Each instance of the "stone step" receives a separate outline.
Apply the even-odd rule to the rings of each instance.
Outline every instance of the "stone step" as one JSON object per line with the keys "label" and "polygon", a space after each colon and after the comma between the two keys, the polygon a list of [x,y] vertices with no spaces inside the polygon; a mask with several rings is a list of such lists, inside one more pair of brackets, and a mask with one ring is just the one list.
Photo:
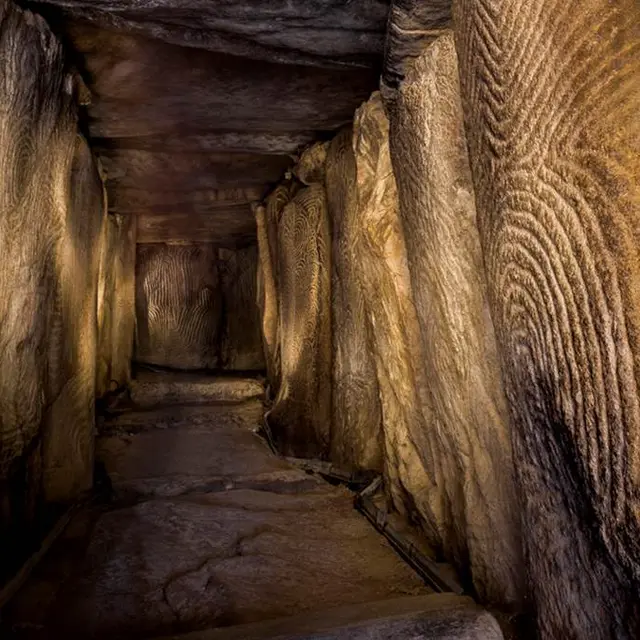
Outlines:
{"label": "stone step", "polygon": [[131,385],[131,399],[137,408],[157,407],[165,405],[225,402],[240,402],[252,399],[263,399],[265,392],[265,387],[261,379],[229,376],[219,377],[198,373],[181,372],[177,373],[158,373],[140,370]]}
{"label": "stone step", "polygon": [[388,640],[392,638],[398,640],[503,640],[503,635],[497,622],[491,614],[474,603],[471,598],[449,594],[432,594],[428,595],[399,598],[353,605],[251,624],[204,630],[181,635],[167,636],[157,640]]}

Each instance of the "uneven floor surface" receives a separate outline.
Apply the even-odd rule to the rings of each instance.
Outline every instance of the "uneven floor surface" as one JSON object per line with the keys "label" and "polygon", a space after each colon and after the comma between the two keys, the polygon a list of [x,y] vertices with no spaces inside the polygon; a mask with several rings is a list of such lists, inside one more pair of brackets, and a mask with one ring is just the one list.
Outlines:
{"label": "uneven floor surface", "polygon": [[258,380],[141,372],[125,402],[111,404],[97,440],[96,497],[74,514],[67,528],[21,590],[1,613],[0,638],[19,640],[170,638],[178,640],[249,640],[258,638],[312,640],[382,640],[392,638],[435,640],[501,640],[502,635],[494,618],[466,597],[432,593],[353,506],[353,493],[330,484],[273,453],[257,433],[262,420],[264,387]]}
{"label": "uneven floor surface", "polygon": [[148,375],[135,386],[131,397],[136,406],[104,422],[96,453],[109,477],[102,480],[113,492],[108,506],[97,504],[80,512],[3,616],[17,637],[89,638],[142,637],[213,627],[246,624],[330,608],[428,592],[419,578],[353,508],[353,495],[345,489],[334,487],[276,457],[256,433],[262,414],[261,387],[257,381],[225,379],[221,381],[194,376],[157,378]]}

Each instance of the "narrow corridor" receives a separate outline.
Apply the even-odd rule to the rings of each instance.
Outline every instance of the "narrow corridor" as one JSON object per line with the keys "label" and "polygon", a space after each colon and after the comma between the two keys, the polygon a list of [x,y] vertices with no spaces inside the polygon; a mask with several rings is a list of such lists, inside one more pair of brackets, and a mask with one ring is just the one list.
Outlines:
{"label": "narrow corridor", "polygon": [[[103,467],[103,499],[83,508],[75,517],[26,585],[4,613],[5,629],[16,638],[135,638],[164,636],[202,629],[210,629],[189,638],[335,637],[354,638],[403,637],[500,638],[493,619],[466,599],[448,594],[431,595],[416,573],[400,559],[381,535],[353,507],[353,494],[345,488],[333,486],[274,455],[256,433],[263,416],[263,386],[254,379],[202,377],[195,374],[142,374],[134,382],[127,410],[117,409],[102,424],[95,455]],[[434,635],[411,635],[427,621],[449,620],[452,612],[464,635],[440,635],[443,626],[435,624]],[[347,625],[350,630],[317,636],[315,631]],[[483,635],[465,635],[476,629]]]}

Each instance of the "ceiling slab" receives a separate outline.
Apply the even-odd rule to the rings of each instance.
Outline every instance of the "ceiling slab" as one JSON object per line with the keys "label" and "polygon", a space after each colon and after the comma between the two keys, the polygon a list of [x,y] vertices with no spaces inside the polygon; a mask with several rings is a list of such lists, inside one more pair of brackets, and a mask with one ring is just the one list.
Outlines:
{"label": "ceiling slab", "polygon": [[[379,85],[389,1],[385,0],[278,0],[274,1],[188,0],[53,0],[36,5],[64,42],[91,95],[84,124],[94,151],[100,156],[105,172],[110,211],[135,214],[147,225],[149,236],[189,235],[185,230],[191,218],[194,232],[218,235],[219,244],[235,245],[250,227],[255,238],[255,223],[248,203],[262,198],[292,165],[306,145],[329,136],[352,120],[355,111]],[[227,212],[241,209],[248,213],[240,218]],[[216,197],[225,193],[222,207]]]}
{"label": "ceiling slab", "polygon": [[218,210],[215,215],[188,214],[180,212],[169,214],[137,215],[137,242],[141,244],[164,242],[208,242],[223,246],[230,246],[240,247],[255,243],[255,221],[250,207],[246,205]]}
{"label": "ceiling slab", "polygon": [[144,35],[154,39],[191,48],[199,48],[255,60],[266,60],[278,63],[330,67],[350,66],[359,67],[374,67],[383,48],[389,4],[388,0],[245,0],[78,0],[46,0],[50,4],[62,8],[68,16],[82,18],[102,27],[125,33]]}

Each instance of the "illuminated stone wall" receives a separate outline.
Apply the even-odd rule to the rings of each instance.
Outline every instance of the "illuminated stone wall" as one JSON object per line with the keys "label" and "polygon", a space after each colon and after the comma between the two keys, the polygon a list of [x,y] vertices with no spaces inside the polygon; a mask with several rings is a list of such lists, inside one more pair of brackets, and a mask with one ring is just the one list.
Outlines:
{"label": "illuminated stone wall", "polygon": [[178,244],[152,243],[139,244],[137,248],[136,277],[136,358],[138,362],[178,369],[213,369],[260,370],[265,368],[261,339],[256,287],[257,251],[255,247],[234,250],[218,248],[215,244],[187,242]]}
{"label": "illuminated stone wall", "polygon": [[86,141],[77,132],[76,79],[67,71],[61,46],[41,19],[5,1],[0,2],[0,75],[3,85],[0,114],[0,292],[0,500],[0,534],[3,548],[16,552],[3,555],[3,572],[37,541],[38,521],[46,503],[71,501],[92,486],[97,332],[97,295],[101,232],[105,215],[101,180]]}

